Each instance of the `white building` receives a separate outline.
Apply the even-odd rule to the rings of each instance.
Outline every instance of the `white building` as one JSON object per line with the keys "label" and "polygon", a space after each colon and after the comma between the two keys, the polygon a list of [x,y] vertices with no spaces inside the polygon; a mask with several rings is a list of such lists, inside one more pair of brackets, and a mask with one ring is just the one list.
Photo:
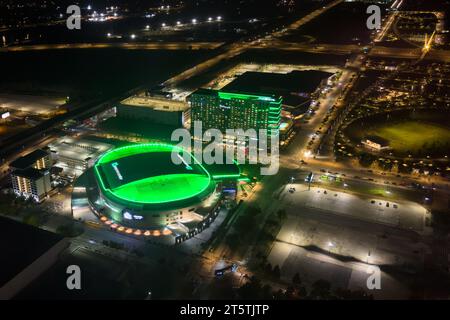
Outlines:
{"label": "white building", "polygon": [[367,136],[360,142],[365,146],[370,149],[373,149],[378,151],[382,150],[389,149],[389,142],[388,140],[378,136]]}
{"label": "white building", "polygon": [[48,170],[40,170],[33,168],[28,168],[23,170],[14,170],[11,174],[11,180],[13,188],[15,194],[27,198],[31,197],[34,201],[39,202],[43,201],[47,194],[51,189],[50,174]]}

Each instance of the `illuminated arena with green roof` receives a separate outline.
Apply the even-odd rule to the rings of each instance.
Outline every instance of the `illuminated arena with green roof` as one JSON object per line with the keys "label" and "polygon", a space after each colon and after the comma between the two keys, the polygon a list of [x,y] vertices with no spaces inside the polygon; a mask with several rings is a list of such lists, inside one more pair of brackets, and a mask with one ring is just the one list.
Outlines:
{"label": "illuminated arena with green roof", "polygon": [[128,227],[147,229],[157,228],[181,221],[190,219],[196,215],[199,207],[211,206],[210,202],[217,197],[216,191],[217,183],[201,163],[191,154],[175,146],[164,144],[137,144],[114,149],[101,156],[94,165],[94,174],[98,187],[102,205],[107,209],[105,215],[109,217],[115,222]]}

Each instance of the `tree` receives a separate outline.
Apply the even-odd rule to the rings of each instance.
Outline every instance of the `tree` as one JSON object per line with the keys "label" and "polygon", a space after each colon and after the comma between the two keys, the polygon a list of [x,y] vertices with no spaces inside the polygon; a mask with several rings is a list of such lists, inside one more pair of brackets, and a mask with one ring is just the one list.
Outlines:
{"label": "tree", "polygon": [[321,279],[316,281],[312,284],[312,289],[310,293],[311,298],[314,299],[330,299],[331,297],[331,283],[325,280]]}
{"label": "tree", "polygon": [[364,152],[363,154],[362,152],[359,158],[359,162],[361,166],[366,167],[370,167],[375,160],[375,158],[373,155]]}
{"label": "tree", "polygon": [[284,296],[285,294],[285,299],[294,299],[295,297],[295,288],[291,286],[289,286],[286,290]]}
{"label": "tree", "polygon": [[303,286],[299,286],[298,289],[298,294],[300,298],[306,298],[308,294],[306,288]]}
{"label": "tree", "polygon": [[238,289],[238,293],[241,299],[254,300],[260,299],[262,297],[262,293],[263,293],[261,284],[259,279],[254,276],[252,276],[248,282]]}
{"label": "tree", "polygon": [[226,237],[225,241],[227,245],[230,249],[235,250],[239,247],[240,243],[240,238],[238,233],[234,232],[235,233],[230,234]]}
{"label": "tree", "polygon": [[280,269],[278,265],[276,265],[273,269],[272,273],[275,278],[279,279],[281,275]]}
{"label": "tree", "polygon": [[265,284],[262,288],[261,292],[262,290],[261,298],[265,300],[272,300],[273,298],[273,290],[271,286],[267,284]]}
{"label": "tree", "polygon": [[267,272],[267,274],[271,274],[272,272],[272,267],[270,263],[267,263],[265,266],[265,272]]}
{"label": "tree", "polygon": [[278,218],[280,221],[286,218],[287,214],[285,209],[281,209],[277,211],[277,214]]}
{"label": "tree", "polygon": [[296,285],[300,285],[301,283],[301,281],[299,273],[297,272],[293,277],[292,282]]}

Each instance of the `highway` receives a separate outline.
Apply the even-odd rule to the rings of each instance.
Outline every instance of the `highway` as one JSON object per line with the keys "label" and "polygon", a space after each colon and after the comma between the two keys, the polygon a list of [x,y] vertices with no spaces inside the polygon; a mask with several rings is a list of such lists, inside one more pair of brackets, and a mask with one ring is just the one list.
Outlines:
{"label": "highway", "polygon": [[0,48],[0,52],[15,52],[30,51],[53,50],[80,49],[106,49],[111,48],[129,50],[210,50],[215,49],[223,45],[223,42],[150,42],[148,43],[81,43],[59,44],[42,44],[36,45],[14,46]]}
{"label": "highway", "polygon": [[[337,104],[338,100],[342,95],[346,86],[353,86],[352,72],[345,72],[340,80],[340,85],[331,90],[321,101],[320,107],[308,124],[303,125],[301,130],[289,147],[287,154],[280,155],[280,166],[283,170],[275,178],[270,176],[264,177],[260,184],[244,202],[236,213],[236,217],[247,209],[249,203],[256,202],[263,212],[263,217],[258,219],[258,230],[262,227],[268,216],[277,209],[277,201],[274,201],[274,195],[280,186],[287,183],[286,179],[290,176],[294,176],[299,172],[313,172],[319,175],[324,168],[346,175],[349,181],[356,183],[363,181],[386,188],[396,188],[401,184],[408,184],[412,182],[430,183],[430,180],[406,175],[401,176],[391,173],[370,172],[366,169],[358,167],[349,168],[347,164],[338,163],[328,157],[320,157],[314,158],[310,155],[306,156],[307,144],[311,136],[319,129],[322,120],[331,106]],[[357,54],[353,61],[349,61],[348,65],[352,70],[359,71],[367,56],[373,56],[419,60],[422,55],[421,49],[395,48],[372,46],[368,55],[362,54],[362,47],[354,45],[310,44],[287,43],[277,39],[269,38],[258,42],[253,47],[262,49],[289,50],[315,53],[348,54]],[[251,255],[252,244],[243,256],[239,256],[229,250],[226,246],[222,245],[209,255],[212,260],[220,261],[224,258],[227,263],[238,260],[242,261],[244,265],[240,267],[245,271],[245,263]],[[431,50],[425,59],[438,59],[442,61],[450,61],[450,52],[439,50]],[[442,181],[440,187],[447,188],[448,184]],[[307,163],[300,163],[303,158]],[[388,23],[394,21],[388,19]],[[320,129],[323,132],[327,129]],[[232,226],[229,231],[232,232]]]}
{"label": "highway", "polygon": [[[0,154],[4,160],[2,164],[6,164],[5,160],[10,158],[19,148],[23,150],[28,146],[64,122],[70,119],[82,119],[101,111],[116,102],[124,99],[144,89],[147,85],[142,85],[110,99],[98,98],[77,104],[70,108],[70,111],[60,116],[55,117],[40,124],[17,134],[4,141],[0,147]],[[203,72],[221,61],[234,57],[249,49],[259,42],[260,39],[248,42],[246,41],[241,41],[224,46],[222,46],[223,52],[193,67],[186,70],[174,77],[166,81],[163,85],[170,86]],[[277,35],[281,36],[287,32],[289,28],[298,27],[310,21],[344,0],[336,0],[328,5],[316,10],[294,22],[290,27],[281,31],[277,31]],[[116,46],[133,49],[157,46],[164,46],[164,43],[152,44],[135,44],[123,43]],[[65,49],[73,48],[72,46],[80,48],[96,48],[95,44],[61,44],[59,45],[50,45],[56,48]],[[36,50],[40,50],[49,49],[48,45],[16,47],[18,51],[30,48]],[[114,46],[117,44],[97,44],[101,48],[108,47],[108,45]],[[0,50],[12,50],[14,47],[0,48]],[[176,47],[181,44],[173,44],[167,43],[168,46]],[[212,45],[213,46],[221,46],[220,42]],[[207,46],[211,46],[210,44],[204,44]]]}
{"label": "highway", "polygon": [[208,69],[222,61],[230,59],[241,54],[249,49],[253,49],[265,38],[280,37],[287,34],[288,32],[305,24],[322,14],[343,1],[344,0],[336,0],[326,6],[316,10],[299,19],[283,30],[277,31],[268,36],[262,37],[252,41],[239,41],[222,47],[224,52],[201,63],[164,82],[164,85],[168,86],[172,86],[182,81],[204,72]]}
{"label": "highway", "polygon": [[[263,41],[253,47],[257,49],[268,49],[286,51],[294,51],[323,54],[347,55],[361,53],[364,46],[353,45],[325,44],[310,44],[286,42],[276,39],[277,40]],[[368,54],[371,57],[391,58],[408,59],[420,59],[422,55],[422,48],[409,48],[387,47],[377,45],[372,47]],[[450,62],[450,50],[431,49],[424,58],[426,60],[434,60],[442,62]]]}
{"label": "highway", "polygon": [[[354,71],[359,69],[363,60],[362,47],[353,45],[317,44],[313,45],[307,44],[283,42],[276,38],[302,26],[343,1],[337,0],[328,5],[316,10],[296,21],[285,29],[275,32],[269,36],[251,41],[239,41],[231,44],[213,43],[111,43],[96,44],[94,43],[41,45],[1,48],[0,52],[55,49],[60,50],[68,49],[117,48],[129,50],[181,50],[220,49],[219,54],[186,70],[163,83],[167,86],[173,86],[187,79],[204,72],[213,66],[221,62],[237,56],[250,49],[268,49],[344,55],[357,54],[354,60],[350,61],[351,70],[344,72],[337,86],[330,91],[321,101],[320,107],[308,124],[304,125],[299,133],[290,146],[287,154],[280,156],[281,168],[278,175],[264,177],[250,194],[235,214],[234,221],[245,211],[249,204],[257,203],[262,211],[261,215],[258,219],[256,229],[260,230],[270,215],[278,209],[279,202],[274,199],[274,195],[280,187],[286,184],[289,177],[301,171],[310,171],[318,173],[323,168],[344,173],[349,177],[358,176],[370,177],[380,184],[380,175],[376,173],[362,172],[360,168],[351,168],[341,163],[337,163],[328,158],[305,158],[306,147],[311,135],[315,133],[319,128],[323,119],[331,107],[336,104],[347,86],[351,87]],[[36,141],[49,142],[41,135],[52,130],[66,120],[74,118],[81,118],[102,110],[115,102],[142,90],[146,86],[142,86],[110,99],[98,99],[81,104],[66,114],[29,130],[13,140],[7,145],[3,145],[4,158],[8,160],[11,154],[17,155],[17,147],[24,153],[25,143],[36,145]],[[250,243],[243,256],[237,256],[222,243],[212,253],[205,253],[206,261],[202,268],[212,274],[216,264],[225,257],[230,262],[237,259],[247,262],[252,253]],[[409,59],[418,59],[422,53],[421,49],[395,48],[373,46],[367,56]],[[91,237],[98,239],[117,239],[117,235],[112,233],[87,229],[86,233],[75,241],[74,246],[85,246]],[[450,62],[450,51],[431,49],[424,59],[435,59],[445,62]],[[406,181],[416,181],[406,177],[399,177],[388,174],[381,179],[389,182],[402,183]],[[139,241],[126,237],[120,236],[121,240],[131,246],[139,246]],[[233,227],[231,223],[223,239],[233,231]],[[256,241],[258,231],[251,241]],[[300,164],[301,159],[305,160],[307,164]],[[5,159],[1,169],[5,170]],[[193,269],[192,274],[199,271]]]}

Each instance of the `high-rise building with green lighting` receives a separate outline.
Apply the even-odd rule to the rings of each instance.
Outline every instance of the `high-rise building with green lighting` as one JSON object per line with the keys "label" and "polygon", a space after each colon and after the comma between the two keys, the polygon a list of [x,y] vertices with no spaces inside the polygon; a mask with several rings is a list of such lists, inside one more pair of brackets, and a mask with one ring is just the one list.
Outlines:
{"label": "high-rise building with green lighting", "polygon": [[203,131],[213,128],[218,129],[225,134],[227,129],[244,129],[242,130],[254,129],[258,132],[260,129],[267,130],[268,135],[279,133],[281,114],[282,97],[273,95],[268,95],[225,92],[206,89],[199,89],[190,96],[189,100],[191,107],[191,121],[201,121]]}

